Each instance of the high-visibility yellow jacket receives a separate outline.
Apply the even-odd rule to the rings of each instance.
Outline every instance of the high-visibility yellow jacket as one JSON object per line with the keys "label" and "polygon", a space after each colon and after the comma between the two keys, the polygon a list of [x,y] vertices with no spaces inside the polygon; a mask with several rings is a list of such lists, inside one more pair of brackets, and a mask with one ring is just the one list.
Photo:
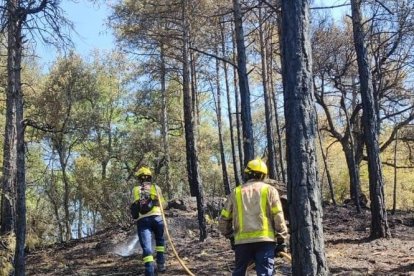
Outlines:
{"label": "high-visibility yellow jacket", "polygon": [[[166,209],[167,203],[163,197],[162,194],[160,187],[155,184],[149,182],[145,182],[135,187],[134,187],[132,191],[133,195],[133,199],[134,201],[138,201],[141,197],[141,195],[146,195],[150,197],[154,201],[158,200],[158,201],[160,206],[158,206],[154,206],[148,213],[144,214],[139,214],[138,220],[145,217],[157,215],[161,215],[161,214],[160,205],[161,207]],[[158,199],[157,192],[157,190],[160,197],[159,199]]]}
{"label": "high-visibility yellow jacket", "polygon": [[274,187],[261,181],[255,180],[249,180],[244,184],[235,188],[228,197],[220,216],[219,223],[219,229],[224,236],[228,237],[234,234],[235,244],[241,244],[267,241],[280,243],[285,242],[288,233],[278,192]]}

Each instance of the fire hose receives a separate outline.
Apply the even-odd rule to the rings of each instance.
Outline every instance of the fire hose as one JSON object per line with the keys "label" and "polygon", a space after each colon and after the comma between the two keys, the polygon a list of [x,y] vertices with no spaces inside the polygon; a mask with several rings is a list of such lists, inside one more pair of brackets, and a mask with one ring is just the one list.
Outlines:
{"label": "fire hose", "polygon": [[[159,204],[163,221],[165,226],[165,231],[170,245],[172,249],[175,256],[182,267],[186,272],[187,274],[191,276],[195,276],[195,274],[193,274],[185,264],[184,262],[179,256],[176,250],[173,242],[170,235],[168,228],[167,220],[166,220],[164,211],[162,205],[163,204]],[[157,196],[159,199],[161,198],[158,190],[156,188]]]}
{"label": "fire hose", "polygon": [[[162,204],[160,204],[160,208],[162,217],[165,227],[165,231],[170,245],[172,249],[175,256],[182,267],[186,272],[187,274],[191,276],[196,276],[189,269],[185,264],[184,262],[179,256],[176,250],[173,242],[170,235],[167,222]],[[290,262],[291,262],[291,256],[287,253],[283,252],[279,252],[278,255]],[[252,268],[253,268],[254,264],[255,263],[253,263],[248,266],[247,271]],[[158,199],[159,198],[161,198],[158,190],[156,189]]]}

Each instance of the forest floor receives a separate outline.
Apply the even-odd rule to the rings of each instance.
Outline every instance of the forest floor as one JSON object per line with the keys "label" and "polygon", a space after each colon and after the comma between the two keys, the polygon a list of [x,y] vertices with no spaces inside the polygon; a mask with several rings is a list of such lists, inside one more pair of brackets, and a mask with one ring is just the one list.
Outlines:
{"label": "forest floor", "polygon": [[[328,206],[324,207],[324,229],[326,254],[331,275],[414,275],[414,212],[399,212],[394,215],[389,215],[388,220],[393,238],[387,239],[369,240],[370,212],[366,209],[360,214],[356,214],[354,208]],[[130,229],[114,228],[102,231],[91,237],[36,249],[28,253],[27,262],[27,275],[143,275],[143,265],[141,259],[140,250],[136,237],[135,226],[131,226]],[[233,267],[234,255],[227,240],[218,233],[216,224],[209,224],[208,229],[208,238],[203,242],[198,241],[197,211],[184,211],[176,209],[166,210],[167,221],[174,244],[179,255],[195,275],[229,275]],[[159,275],[186,275],[168,244],[167,249],[167,272]],[[276,275],[291,275],[291,265],[279,257],[276,261],[277,266]],[[255,275],[253,271],[248,275]]]}

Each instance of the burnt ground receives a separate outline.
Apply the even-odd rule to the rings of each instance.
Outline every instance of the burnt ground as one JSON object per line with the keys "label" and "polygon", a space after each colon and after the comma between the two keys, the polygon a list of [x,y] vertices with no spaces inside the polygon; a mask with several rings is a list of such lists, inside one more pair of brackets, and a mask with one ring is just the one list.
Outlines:
{"label": "burnt ground", "polygon": [[[324,229],[326,253],[331,275],[414,275],[414,212],[400,212],[388,218],[393,238],[387,239],[369,240],[370,213],[366,210],[358,216],[352,208],[327,206],[324,210]],[[131,225],[129,229],[119,227],[102,231],[91,237],[37,249],[28,253],[27,262],[27,275],[143,275],[143,265],[141,259],[139,246],[136,242],[135,227]],[[203,242],[198,241],[197,213],[193,211],[184,211],[176,209],[166,210],[167,221],[169,225],[170,233],[178,253],[191,271],[196,275],[229,275],[233,265],[234,255],[227,240],[218,233],[216,224],[212,223],[208,227],[208,238]],[[167,272],[163,275],[186,275],[168,244],[167,249]],[[290,264],[279,257],[276,261],[277,267],[277,275],[290,275]]]}

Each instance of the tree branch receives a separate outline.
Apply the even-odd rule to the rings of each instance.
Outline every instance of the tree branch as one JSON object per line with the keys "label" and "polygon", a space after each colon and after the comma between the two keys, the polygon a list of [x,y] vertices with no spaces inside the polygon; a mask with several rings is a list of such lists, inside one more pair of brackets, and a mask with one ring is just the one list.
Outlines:
{"label": "tree branch", "polygon": [[396,166],[395,164],[384,161],[380,163],[382,163],[382,164],[392,167],[399,169],[410,169],[414,168],[414,166]]}
{"label": "tree branch", "polygon": [[261,2],[265,4],[271,9],[275,12],[278,12],[276,13],[281,12],[277,9],[281,7],[279,6],[276,7],[271,4],[267,1],[265,0],[261,0]]}
{"label": "tree branch", "polygon": [[33,8],[27,7],[29,8],[24,9],[24,12],[26,15],[33,14],[37,13],[41,11],[45,8],[48,3],[48,0],[42,0],[42,2],[37,7]]}
{"label": "tree branch", "polygon": [[330,9],[342,7],[348,6],[352,5],[349,3],[345,3],[343,4],[336,5],[330,6],[314,7],[309,8],[312,10],[315,10]]}
{"label": "tree branch", "polygon": [[384,4],[378,0],[373,0],[381,6],[392,15],[394,15],[394,14],[389,8],[384,5],[386,4]]}
{"label": "tree branch", "polygon": [[238,68],[236,64],[235,64],[231,61],[225,58],[209,53],[206,52],[192,47],[189,47],[189,49],[194,51],[205,55],[222,61],[227,63],[231,65],[236,68]]}

